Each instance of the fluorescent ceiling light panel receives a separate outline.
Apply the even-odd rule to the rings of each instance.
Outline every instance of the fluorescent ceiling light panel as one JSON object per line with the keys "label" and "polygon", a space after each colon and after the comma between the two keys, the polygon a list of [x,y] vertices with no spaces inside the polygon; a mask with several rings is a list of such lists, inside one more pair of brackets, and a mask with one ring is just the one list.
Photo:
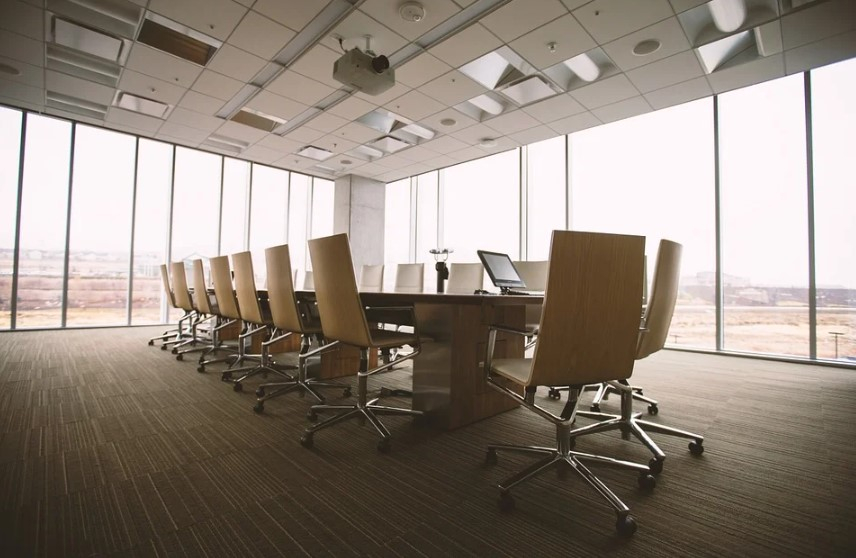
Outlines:
{"label": "fluorescent ceiling light panel", "polygon": [[222,44],[222,42],[185,26],[148,11],[136,39],[139,42],[204,67],[210,60]]}
{"label": "fluorescent ceiling light panel", "polygon": [[217,134],[212,134],[206,141],[206,143],[210,141],[224,146],[228,146],[236,149],[239,151],[246,149],[249,145],[249,143],[238,139],[225,136]]}
{"label": "fluorescent ceiling light panel", "polygon": [[331,151],[313,146],[309,145],[296,152],[299,155],[320,161],[324,161],[333,155]]}
{"label": "fluorescent ceiling light panel", "polygon": [[484,94],[469,100],[468,102],[475,106],[482,111],[495,116],[501,114],[505,107],[499,102],[488,95]]}
{"label": "fluorescent ceiling light panel", "polygon": [[585,52],[564,62],[564,64],[580,78],[588,82],[593,82],[600,76],[600,69],[597,65]]}
{"label": "fluorescent ceiling light panel", "polygon": [[746,18],[747,8],[744,0],[711,0],[708,5],[714,23],[719,30],[723,32],[731,32],[740,28],[743,24]]}
{"label": "fluorescent ceiling light panel", "polygon": [[232,116],[231,120],[236,122],[262,130],[267,132],[271,132],[279,126],[286,123],[284,119],[251,109],[245,107]]}
{"label": "fluorescent ceiling light panel", "polygon": [[754,37],[753,33],[747,30],[721,39],[698,48],[697,51],[702,60],[705,71],[710,74],[725,63],[754,45]]}
{"label": "fluorescent ceiling light panel", "polygon": [[387,153],[394,153],[412,145],[391,136],[385,136],[367,145],[373,147]]}
{"label": "fluorescent ceiling light panel", "polygon": [[477,82],[489,89],[498,89],[504,86],[517,81],[526,76],[534,74],[537,70],[508,47],[504,46],[497,50],[486,54],[461,67],[460,71]]}
{"label": "fluorescent ceiling light panel", "polygon": [[56,44],[48,43],[45,46],[46,68],[68,74],[115,88],[118,82],[121,69],[121,65]]}
{"label": "fluorescent ceiling light panel", "polygon": [[46,91],[46,104],[50,107],[96,118],[103,119],[108,107],[94,102],[64,94],[51,91]]}
{"label": "fluorescent ceiling light panel", "polygon": [[122,53],[124,44],[121,39],[54,16],[52,22],[53,41],[57,44],[107,60],[117,63]]}
{"label": "fluorescent ceiling light panel", "polygon": [[554,90],[546,80],[540,76],[531,76],[520,81],[501,90],[501,93],[514,101],[517,105],[522,106],[556,95],[559,91]]}
{"label": "fluorescent ceiling light panel", "polygon": [[383,156],[384,152],[378,149],[366,145],[362,145],[355,148],[347,154],[363,159],[370,161]]}
{"label": "fluorescent ceiling light panel", "polygon": [[431,140],[436,135],[434,131],[427,128],[421,125],[413,123],[414,124],[409,124],[399,129],[399,131],[414,135],[426,140]]}
{"label": "fluorescent ceiling light panel", "polygon": [[113,104],[118,107],[127,110],[158,118],[164,118],[171,105],[154,100],[128,93],[123,91],[119,91]]}

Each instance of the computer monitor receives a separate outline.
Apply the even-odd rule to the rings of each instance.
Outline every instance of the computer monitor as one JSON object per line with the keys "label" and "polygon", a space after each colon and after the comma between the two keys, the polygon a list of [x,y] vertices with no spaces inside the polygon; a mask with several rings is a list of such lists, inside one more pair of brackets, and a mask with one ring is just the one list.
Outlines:
{"label": "computer monitor", "polygon": [[481,250],[478,250],[477,253],[493,284],[504,292],[510,289],[526,289],[525,283],[520,276],[511,259],[507,254]]}

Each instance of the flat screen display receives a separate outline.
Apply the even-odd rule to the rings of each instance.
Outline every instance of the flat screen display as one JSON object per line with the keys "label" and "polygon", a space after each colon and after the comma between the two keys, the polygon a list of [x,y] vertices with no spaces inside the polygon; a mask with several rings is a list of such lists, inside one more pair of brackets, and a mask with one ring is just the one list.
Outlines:
{"label": "flat screen display", "polygon": [[527,287],[515,267],[508,254],[479,250],[478,249],[477,253],[494,285],[502,289],[514,288],[519,289]]}

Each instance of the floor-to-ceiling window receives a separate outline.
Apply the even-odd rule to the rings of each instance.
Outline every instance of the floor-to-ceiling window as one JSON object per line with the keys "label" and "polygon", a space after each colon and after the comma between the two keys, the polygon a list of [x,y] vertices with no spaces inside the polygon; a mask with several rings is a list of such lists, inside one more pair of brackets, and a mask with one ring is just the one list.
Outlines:
{"label": "floor-to-ceiling window", "polygon": [[0,107],[0,329],[11,328],[12,292],[16,220],[18,201],[19,164],[22,112]]}
{"label": "floor-to-ceiling window", "polygon": [[811,99],[813,154],[813,167],[817,319],[817,358],[856,360],[856,249],[852,246],[856,235],[856,174],[853,161],[856,154],[856,109],[853,100],[856,96],[856,59],[811,71]]}
{"label": "floor-to-ceiling window", "polygon": [[721,238],[724,308],[724,348],[730,350],[809,356],[808,243],[804,77],[800,74],[723,94],[719,98],[721,209],[722,229]]}
{"label": "floor-to-ceiling window", "polygon": [[220,220],[220,244],[219,255],[228,255],[245,250],[248,232],[249,197],[251,166],[249,162],[239,160],[231,158],[225,158],[223,172],[223,196]]}
{"label": "floor-to-ceiling window", "polygon": [[[171,255],[172,261],[185,261],[189,265],[190,260],[199,257],[210,257],[217,254],[220,207],[221,156],[185,148],[177,147],[176,152],[172,220],[172,246]],[[240,211],[240,208],[228,208],[233,209]]]}
{"label": "floor-to-ceiling window", "polygon": [[711,99],[704,99],[586,130],[569,136],[570,186],[572,193],[571,229],[645,235],[648,279],[652,276],[660,239],[666,238],[683,245],[680,290],[668,340],[670,344],[714,348],[716,328],[715,301],[715,243],[713,113]]}
{"label": "floor-to-ceiling window", "polygon": [[253,169],[251,196],[250,231],[249,244],[258,288],[264,285],[264,248],[282,244],[287,241],[288,225],[289,171],[256,164]]}
{"label": "floor-to-ceiling window", "polygon": [[64,120],[28,113],[24,155],[23,190],[20,202],[21,215],[16,327],[62,327],[64,273],[66,252],[66,242],[72,123]]}
{"label": "floor-to-ceiling window", "polygon": [[309,204],[312,180],[309,176],[292,173],[291,178],[288,221],[288,242],[292,268],[304,267],[307,256],[307,246],[308,222],[310,211]]}
{"label": "floor-to-ceiling window", "polygon": [[84,125],[76,125],[69,235],[67,310],[67,325],[125,325],[127,321],[129,267],[132,230],[130,217],[133,205],[136,147],[136,139],[132,136]]}
{"label": "floor-to-ceiling window", "polygon": [[552,232],[557,229],[561,230],[566,228],[566,156],[565,135],[526,146],[526,184],[525,189],[526,211],[526,259],[531,261],[548,259]]}
{"label": "floor-to-ceiling window", "polygon": [[439,173],[434,171],[420,175],[416,179],[417,186],[416,191],[417,202],[416,223],[416,245],[415,262],[434,262],[433,257],[428,251],[437,248],[446,248],[450,246],[447,239],[444,243],[443,238],[438,238],[438,194],[439,190],[438,181]]}

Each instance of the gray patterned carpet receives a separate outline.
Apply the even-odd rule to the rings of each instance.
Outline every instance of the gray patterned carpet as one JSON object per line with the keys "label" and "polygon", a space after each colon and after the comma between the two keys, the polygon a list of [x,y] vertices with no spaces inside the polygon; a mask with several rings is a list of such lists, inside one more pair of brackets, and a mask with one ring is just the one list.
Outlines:
{"label": "gray patterned carpet", "polygon": [[[525,456],[501,455],[497,466],[485,466],[484,447],[490,442],[552,444],[552,426],[522,408],[449,433],[412,426],[408,418],[387,418],[394,440],[391,454],[377,454],[373,431],[354,422],[318,433],[312,451],[298,444],[310,400],[291,395],[270,401],[263,416],[252,412],[254,381],[244,393],[235,393],[216,373],[197,374],[194,357],[182,362],[146,343],[154,328],[0,333],[0,553],[4,556],[586,556],[855,556],[856,544],[856,371],[665,351],[638,364],[633,380],[661,402],[655,420],[704,434],[706,451],[700,458],[689,454],[685,441],[654,435],[669,457],[652,494],[638,490],[634,472],[592,468],[631,508],[640,528],[629,541],[615,535],[613,511],[579,477],[548,474],[515,489],[517,508],[508,514],[498,511],[496,483],[531,462]],[[645,462],[650,455],[641,445],[610,432],[581,439],[577,449]],[[375,386],[407,382],[406,372],[393,373],[371,382]],[[602,407],[615,410],[615,397]]]}

